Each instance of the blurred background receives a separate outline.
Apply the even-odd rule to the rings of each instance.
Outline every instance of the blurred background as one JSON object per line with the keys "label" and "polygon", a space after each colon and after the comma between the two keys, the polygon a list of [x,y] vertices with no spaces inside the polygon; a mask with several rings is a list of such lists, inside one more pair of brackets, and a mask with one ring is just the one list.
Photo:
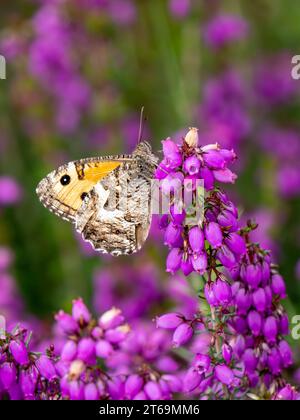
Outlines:
{"label": "blurred background", "polygon": [[192,314],[197,306],[197,279],[192,279],[190,285],[180,276],[169,278],[165,271],[165,248],[156,220],[143,251],[134,256],[115,259],[98,255],[74,233],[72,226],[54,216],[40,205],[35,193],[35,188],[40,179],[63,162],[84,157],[131,152],[137,142],[141,106],[145,107],[147,118],[144,135],[159,155],[160,141],[169,136],[179,140],[190,126],[198,126],[201,145],[217,141],[225,147],[234,148],[239,157],[234,170],[240,176],[229,193],[239,205],[243,222],[252,217],[261,225],[252,237],[272,252],[288,285],[289,298],[285,303],[290,315],[300,314],[300,165],[300,82],[292,79],[292,57],[300,52],[300,6],[293,0],[92,0],[1,0],[0,53],[6,60],[6,80],[0,80],[0,313],[5,315],[9,322],[22,321],[46,335],[54,313],[61,308],[69,310],[72,299],[81,295],[97,313],[114,306],[121,307],[130,321],[147,320],[171,307]]}

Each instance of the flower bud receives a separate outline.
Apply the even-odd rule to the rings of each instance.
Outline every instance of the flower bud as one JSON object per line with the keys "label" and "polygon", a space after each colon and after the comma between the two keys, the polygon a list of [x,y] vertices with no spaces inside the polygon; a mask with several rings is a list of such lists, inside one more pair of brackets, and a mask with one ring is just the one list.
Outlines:
{"label": "flower bud", "polygon": [[253,311],[250,311],[247,318],[249,327],[253,335],[256,337],[260,335],[262,326],[262,319],[261,315],[257,312],[252,310]]}
{"label": "flower bud", "polygon": [[278,348],[281,358],[282,364],[284,368],[287,368],[293,364],[293,354],[291,349],[289,345],[285,340],[281,340],[278,346]]}
{"label": "flower bud", "polygon": [[73,300],[72,313],[73,318],[78,322],[83,322],[87,324],[89,323],[91,319],[91,315],[88,309],[81,298],[75,300]]}
{"label": "flower bud", "polygon": [[124,321],[124,317],[120,309],[114,307],[109,310],[102,314],[102,315],[99,319],[99,326],[105,329],[109,329],[117,327],[123,323]]}
{"label": "flower bud", "polygon": [[277,338],[278,330],[276,318],[273,316],[269,316],[265,321],[264,323],[263,330],[264,335],[266,339],[269,344],[275,344]]}
{"label": "flower bud", "polygon": [[70,334],[74,334],[79,330],[78,325],[71,315],[67,314],[64,311],[60,310],[57,315],[56,313],[55,320],[57,321],[58,325],[62,330],[65,334],[69,335]]}
{"label": "flower bud", "polygon": [[170,329],[174,329],[178,327],[179,325],[183,323],[183,317],[176,313],[169,313],[167,314],[166,314],[156,318],[156,327],[159,328]]}
{"label": "flower bud", "polygon": [[192,327],[188,324],[187,323],[183,323],[178,326],[174,332],[173,337],[173,343],[174,347],[179,347],[183,345],[189,341],[192,337],[194,332]]}
{"label": "flower bud", "polygon": [[216,379],[220,381],[223,384],[228,386],[232,384],[234,380],[234,374],[230,368],[229,368],[225,365],[217,365],[215,369],[215,373]]}
{"label": "flower bud", "polygon": [[225,243],[231,251],[240,256],[245,254],[246,252],[246,244],[244,238],[238,234],[234,232],[233,232],[225,239]]}
{"label": "flower bud", "polygon": [[141,391],[144,384],[144,382],[140,375],[134,374],[128,377],[125,383],[125,395],[129,397],[131,399],[134,397]]}
{"label": "flower bud", "polygon": [[223,236],[220,226],[217,223],[213,222],[209,222],[205,227],[205,236],[207,240],[212,246],[216,248],[222,246]]}
{"label": "flower bud", "polygon": [[213,173],[215,180],[219,182],[225,183],[229,183],[234,184],[238,176],[229,169],[227,167],[226,169],[220,170],[214,170]]}
{"label": "flower bud", "polygon": [[56,378],[57,376],[54,364],[47,356],[42,355],[36,362],[36,366],[40,373],[43,377],[50,381]]}
{"label": "flower bud", "polygon": [[286,297],[286,288],[285,283],[282,276],[278,274],[273,274],[272,279],[272,289],[274,294],[279,295],[282,299]]}
{"label": "flower bud", "polygon": [[182,260],[183,253],[182,252],[179,248],[173,248],[169,253],[167,258],[166,267],[166,271],[172,274],[173,274],[180,269]]}
{"label": "flower bud", "polygon": [[92,401],[100,399],[99,398],[99,392],[96,385],[93,383],[88,383],[84,388],[84,399]]}
{"label": "flower bud", "polygon": [[196,227],[191,228],[189,232],[189,243],[191,248],[193,252],[198,253],[202,252],[204,247],[204,235],[202,229],[201,230],[198,226],[194,226]]}
{"label": "flower bud", "polygon": [[70,340],[66,342],[62,350],[61,355],[61,359],[64,361],[72,361],[76,358],[77,352],[77,344],[73,341]]}
{"label": "flower bud", "polygon": [[225,342],[222,346],[222,354],[224,359],[227,364],[231,364],[230,363],[232,359],[232,350],[231,346],[230,346],[226,343]]}
{"label": "flower bud", "polygon": [[27,349],[25,345],[22,341],[16,341],[14,340],[10,342],[9,348],[11,353],[17,363],[21,365],[27,365],[29,362],[29,358]]}
{"label": "flower bud", "polygon": [[227,282],[220,279],[217,279],[213,284],[213,291],[214,295],[217,300],[219,305],[224,307],[228,306],[231,302],[232,298],[232,293],[230,285]]}
{"label": "flower bud", "polygon": [[197,254],[191,257],[192,264],[195,271],[199,273],[201,275],[205,274],[207,267],[207,257],[206,253],[199,253],[201,254]]}
{"label": "flower bud", "polygon": [[199,374],[198,370],[194,368],[190,368],[185,376],[183,380],[183,390],[188,393],[194,391],[200,384],[203,378],[203,374]]}
{"label": "flower bud", "polygon": [[190,129],[186,136],[185,137],[185,141],[191,149],[192,148],[197,148],[198,146],[199,139],[198,134],[198,129],[196,128],[190,128]]}
{"label": "flower bud", "polygon": [[266,310],[267,306],[267,300],[265,291],[261,288],[259,288],[252,294],[253,304],[258,312],[263,312]]}
{"label": "flower bud", "polygon": [[114,352],[114,350],[112,346],[108,341],[104,340],[98,340],[95,347],[96,355],[97,357],[105,359],[111,356]]}
{"label": "flower bud", "polygon": [[152,400],[160,400],[162,395],[162,392],[160,387],[158,383],[154,381],[148,381],[144,387],[144,391],[149,399]]}
{"label": "flower bud", "polygon": [[95,341],[90,338],[83,338],[79,341],[78,346],[78,358],[87,364],[94,364],[95,362]]}
{"label": "flower bud", "polygon": [[15,366],[11,363],[5,363],[1,365],[0,370],[0,382],[5,390],[8,390],[15,382],[17,378],[17,374]]}

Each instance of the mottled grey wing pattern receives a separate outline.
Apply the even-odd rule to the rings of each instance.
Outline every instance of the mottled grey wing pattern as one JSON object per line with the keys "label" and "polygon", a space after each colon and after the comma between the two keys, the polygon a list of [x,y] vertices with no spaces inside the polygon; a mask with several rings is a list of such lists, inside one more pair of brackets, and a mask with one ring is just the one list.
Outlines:
{"label": "mottled grey wing pattern", "polygon": [[96,250],[113,255],[131,254],[139,250],[147,239],[151,222],[151,182],[158,160],[152,152],[151,147],[147,142],[141,142],[132,155],[132,160],[123,163],[95,185],[85,198],[83,203],[76,215],[76,228],[82,235],[85,240],[91,243]]}

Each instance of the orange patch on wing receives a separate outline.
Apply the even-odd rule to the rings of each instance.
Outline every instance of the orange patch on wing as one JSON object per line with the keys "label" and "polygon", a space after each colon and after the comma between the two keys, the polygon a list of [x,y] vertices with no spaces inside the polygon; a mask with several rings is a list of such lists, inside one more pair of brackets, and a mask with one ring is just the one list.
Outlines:
{"label": "orange patch on wing", "polygon": [[96,183],[107,175],[115,169],[120,166],[121,163],[116,161],[107,161],[103,162],[92,162],[84,165],[83,172],[83,180],[90,181]]}

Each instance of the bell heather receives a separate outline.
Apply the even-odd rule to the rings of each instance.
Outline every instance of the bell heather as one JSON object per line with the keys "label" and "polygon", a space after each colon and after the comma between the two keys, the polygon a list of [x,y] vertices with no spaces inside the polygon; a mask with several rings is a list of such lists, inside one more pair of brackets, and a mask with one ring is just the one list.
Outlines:
{"label": "bell heather", "polygon": [[[196,361],[208,356],[210,361],[203,366],[193,362],[187,372],[184,381],[184,392],[198,395],[202,399],[240,399],[256,393],[258,398],[267,399],[287,396],[292,399],[293,391],[289,392],[289,385],[282,389],[284,382],[281,372],[292,364],[292,351],[283,337],[289,333],[287,316],[280,300],[286,297],[285,283],[271,260],[270,253],[251,241],[250,234],[258,226],[249,221],[245,228],[240,229],[237,208],[215,182],[234,182],[236,177],[229,167],[237,157],[233,151],[223,149],[217,144],[199,146],[197,129],[191,129],[181,144],[172,145],[170,139],[164,143],[164,158],[156,173],[158,180],[173,179],[179,180],[177,188],[185,189],[184,181],[192,172],[194,179],[204,178],[205,195],[204,200],[204,218],[197,220],[192,227],[185,216],[186,209],[183,203],[178,203],[178,198],[185,195],[171,193],[170,210],[164,217],[163,228],[168,232],[171,228],[175,233],[171,240],[165,241],[169,248],[167,260],[167,271],[173,273],[180,270],[187,276],[194,272],[200,276],[198,285],[202,285],[200,295],[210,306],[209,312],[201,303],[199,312],[189,319],[179,314],[165,314],[157,319],[157,327],[173,330],[173,343],[175,347],[186,346],[191,355],[196,351]],[[193,347],[192,340],[199,340],[208,331],[210,338],[204,353],[197,351],[197,346]],[[183,211],[175,218],[171,209],[175,206]],[[176,166],[169,157],[176,152]]]}

